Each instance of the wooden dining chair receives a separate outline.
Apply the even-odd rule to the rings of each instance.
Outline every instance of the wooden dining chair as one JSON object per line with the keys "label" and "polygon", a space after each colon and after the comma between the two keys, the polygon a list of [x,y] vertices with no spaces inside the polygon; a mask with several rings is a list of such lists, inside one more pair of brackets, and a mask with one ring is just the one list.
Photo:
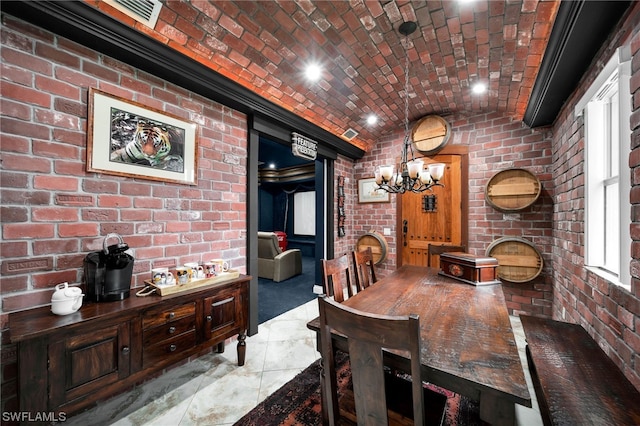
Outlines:
{"label": "wooden dining chair", "polygon": [[[467,248],[463,245],[429,244],[428,247],[428,258],[427,262],[429,267],[439,267],[439,258],[440,254],[448,252],[465,252]],[[437,255],[437,263],[431,260]]]}
{"label": "wooden dining chair", "polygon": [[[422,425],[433,422],[425,422],[425,395],[433,396],[437,403],[431,414],[436,418],[435,424],[439,424],[443,421],[446,396],[424,389],[421,374],[420,343],[420,323],[417,315],[401,316],[390,316],[366,313],[336,302],[325,295],[319,297],[320,329],[319,334],[324,376],[322,382],[323,409],[328,425],[336,425],[340,416],[363,425],[388,425],[391,418],[393,423]],[[410,357],[411,373],[411,383],[402,379],[409,390],[407,397],[387,394],[388,379],[383,364],[383,348],[407,351]],[[346,336],[353,389],[353,396],[346,391],[338,401],[335,355],[332,332]],[[389,396],[406,404],[406,400],[412,401],[412,410],[404,416],[395,412],[388,406]],[[355,420],[352,413],[349,407],[355,407]]]}
{"label": "wooden dining chair", "polygon": [[345,289],[347,293],[347,297],[352,297],[355,293],[351,283],[352,270],[349,261],[348,254],[343,255],[333,259],[322,259],[321,261],[323,274],[323,290],[324,294],[331,296],[338,302],[343,302],[345,299]]}
{"label": "wooden dining chair", "polygon": [[358,251],[357,250],[352,252],[353,263],[355,272],[356,287],[358,291],[362,291],[377,281],[372,251],[370,246],[364,250]]}

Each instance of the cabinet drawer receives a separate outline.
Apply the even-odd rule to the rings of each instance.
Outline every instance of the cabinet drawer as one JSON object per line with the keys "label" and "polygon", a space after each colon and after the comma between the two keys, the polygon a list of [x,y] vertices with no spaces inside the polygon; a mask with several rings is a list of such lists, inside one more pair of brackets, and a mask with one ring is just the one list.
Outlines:
{"label": "cabinet drawer", "polygon": [[144,331],[143,337],[144,339],[143,344],[145,347],[160,343],[164,340],[175,337],[195,328],[195,316],[192,315],[173,321],[161,325],[157,327],[146,329]]}
{"label": "cabinet drawer", "polygon": [[182,356],[181,353],[195,347],[196,343],[196,331],[194,329],[170,339],[165,340],[158,344],[145,347],[143,351],[143,365],[145,368],[158,363],[161,363],[169,358],[171,358],[175,355]]}
{"label": "cabinet drawer", "polygon": [[145,312],[143,319],[143,329],[146,329],[158,326],[188,316],[195,316],[195,302],[176,306],[169,308],[165,307],[161,309],[155,309]]}

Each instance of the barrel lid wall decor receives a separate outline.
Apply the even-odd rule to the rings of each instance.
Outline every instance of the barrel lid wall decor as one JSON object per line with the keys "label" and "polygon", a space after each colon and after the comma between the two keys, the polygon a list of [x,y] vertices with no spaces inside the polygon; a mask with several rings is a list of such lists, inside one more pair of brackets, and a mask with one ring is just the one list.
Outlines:
{"label": "barrel lid wall decor", "polygon": [[412,129],[412,140],[415,147],[418,151],[424,154],[429,154],[434,153],[446,145],[449,140],[451,133],[451,127],[449,123],[441,117],[436,115],[429,115],[419,120]]}
{"label": "barrel lid wall decor", "polygon": [[388,250],[388,245],[386,239],[379,233],[375,231],[370,232],[366,233],[359,237],[356,244],[356,250],[359,251],[365,250],[370,246],[373,256],[374,264],[378,264],[384,261],[386,258]]}
{"label": "barrel lid wall decor", "polygon": [[530,281],[537,277],[541,272],[543,268],[543,259],[541,254],[535,246],[528,240],[516,237],[504,237],[496,240],[487,248],[486,255],[498,259],[498,264],[497,273],[498,277],[507,281],[518,283],[522,283]]}
{"label": "barrel lid wall decor", "polygon": [[520,211],[529,207],[538,199],[541,193],[541,185],[539,179],[530,172],[524,169],[512,168],[497,172],[489,181],[486,186],[485,193],[485,198],[490,205],[497,210],[504,212],[513,212]]}

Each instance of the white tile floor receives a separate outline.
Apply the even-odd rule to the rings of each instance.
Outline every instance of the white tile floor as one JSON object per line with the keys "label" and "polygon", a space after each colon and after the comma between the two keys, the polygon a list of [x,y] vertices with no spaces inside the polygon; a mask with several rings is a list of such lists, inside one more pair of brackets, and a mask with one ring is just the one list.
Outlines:
{"label": "white tile floor", "polygon": [[[313,301],[283,314],[259,326],[259,334],[247,338],[247,350],[245,367],[237,367],[236,342],[228,343],[223,354],[211,353],[185,365],[180,366],[155,379],[69,419],[67,425],[157,425],[161,426],[216,425],[231,425],[246,413],[318,358],[315,342],[315,334],[306,328],[306,322],[318,316],[317,301]],[[524,426],[536,426],[542,424],[535,400],[533,409],[515,405],[518,424]],[[512,323],[524,365],[526,361],[524,350],[524,334],[518,318],[512,317]],[[535,398],[527,368],[524,368],[532,397]]]}

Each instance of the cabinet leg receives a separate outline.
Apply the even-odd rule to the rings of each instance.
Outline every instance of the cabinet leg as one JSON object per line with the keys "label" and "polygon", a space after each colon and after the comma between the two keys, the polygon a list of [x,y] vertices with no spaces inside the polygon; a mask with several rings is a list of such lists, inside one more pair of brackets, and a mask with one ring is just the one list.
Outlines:
{"label": "cabinet leg", "polygon": [[224,353],[225,349],[225,341],[221,341],[223,342],[218,343],[216,348],[216,352],[219,353]]}
{"label": "cabinet leg", "polygon": [[237,352],[238,358],[238,364],[239,366],[243,366],[245,362],[246,348],[246,333],[240,333],[238,336]]}

